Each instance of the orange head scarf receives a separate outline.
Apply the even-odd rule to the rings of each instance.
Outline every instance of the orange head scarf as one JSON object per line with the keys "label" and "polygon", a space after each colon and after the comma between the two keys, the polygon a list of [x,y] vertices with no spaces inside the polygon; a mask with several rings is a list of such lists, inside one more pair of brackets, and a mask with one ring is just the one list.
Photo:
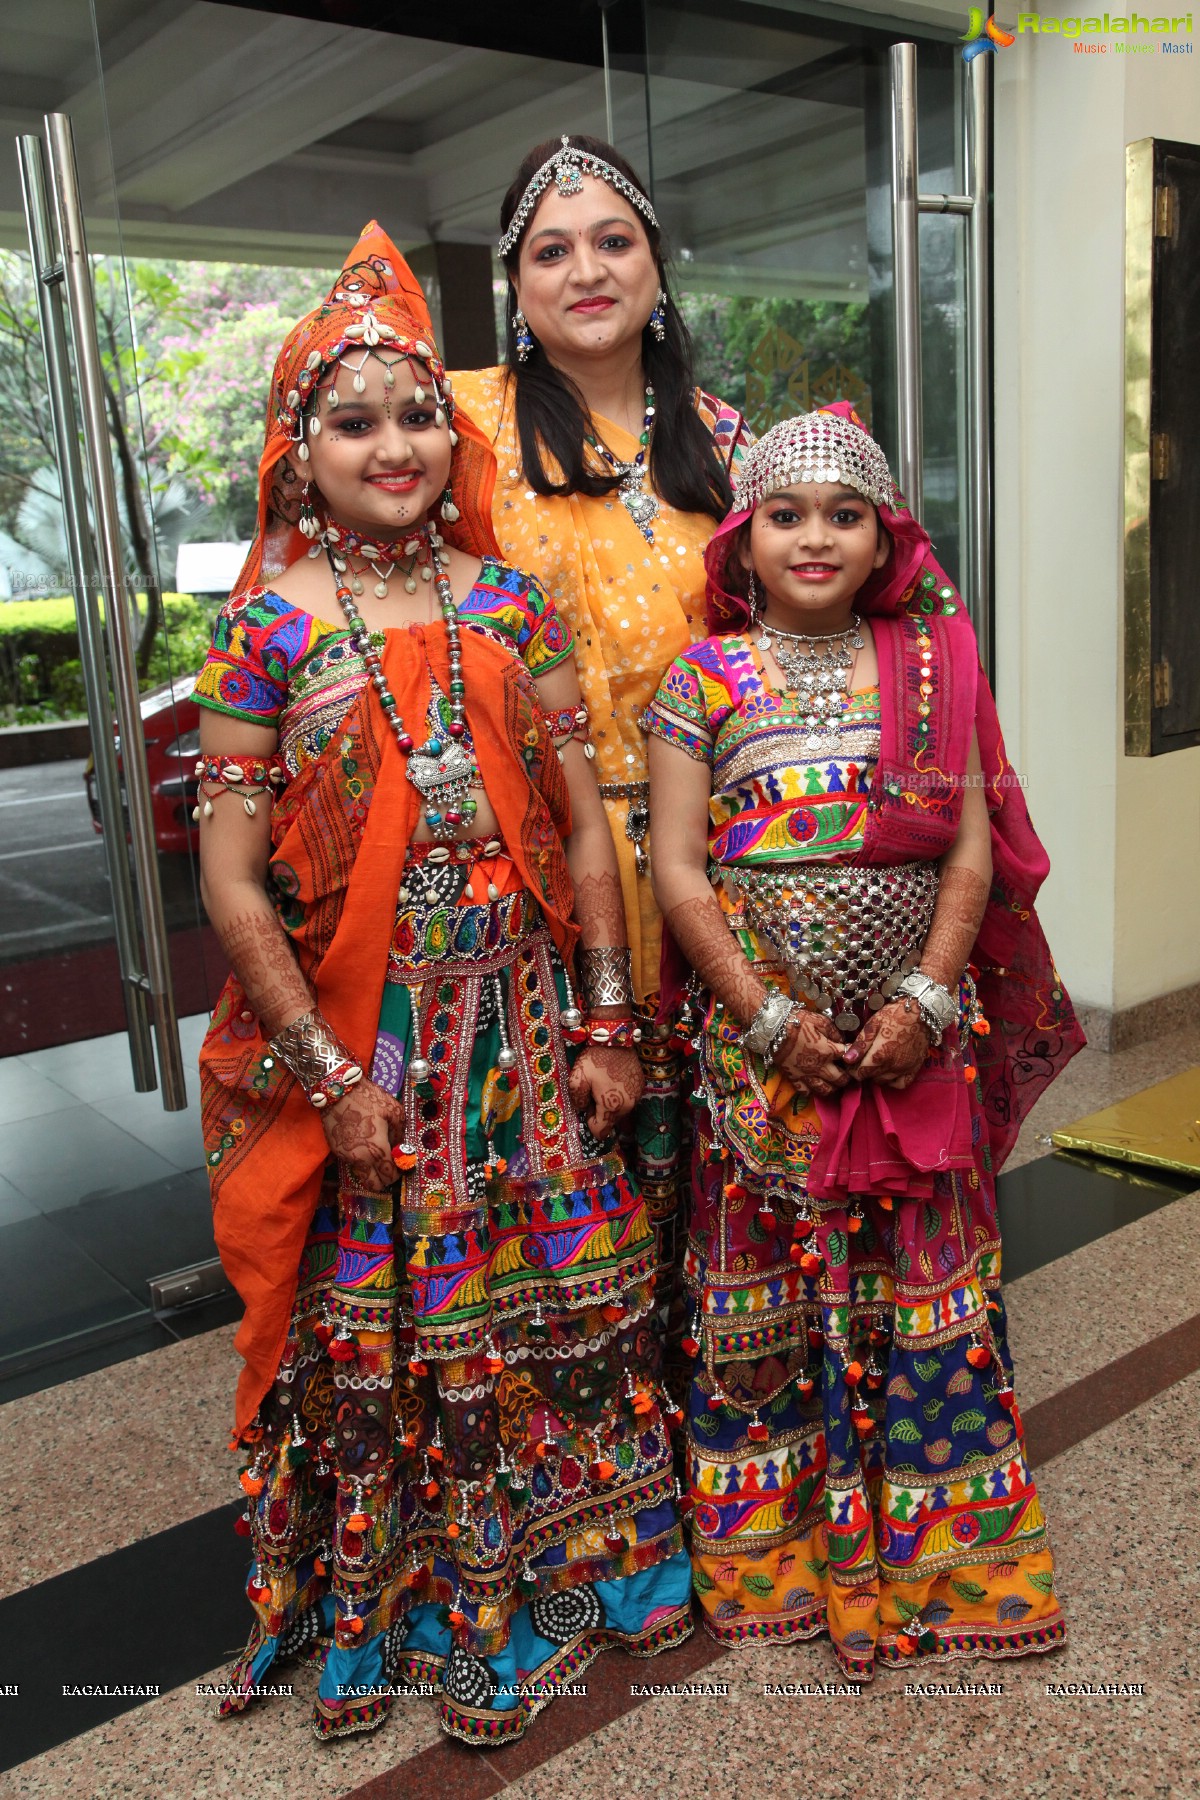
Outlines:
{"label": "orange head scarf", "polygon": [[268,399],[265,446],[259,463],[257,528],[234,593],[275,576],[308,552],[310,544],[299,528],[305,458],[301,457],[306,409],[323,379],[345,357],[378,348],[422,364],[450,423],[453,443],[450,484],[459,519],[439,527],[446,540],[471,555],[499,555],[490,515],[496,468],[492,447],[476,425],[455,407],[422,289],[401,254],[375,220],[364,229],[325,301],[292,328],[276,360]]}

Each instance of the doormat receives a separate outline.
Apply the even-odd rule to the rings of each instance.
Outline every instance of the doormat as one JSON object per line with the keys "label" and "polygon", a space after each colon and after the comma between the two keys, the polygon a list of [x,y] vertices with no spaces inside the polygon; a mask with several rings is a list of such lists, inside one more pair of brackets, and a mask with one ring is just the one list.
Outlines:
{"label": "doormat", "polygon": [[1200,1067],[1193,1067],[1117,1103],[1083,1117],[1066,1128],[1051,1134],[1051,1142],[1058,1148],[1200,1176]]}

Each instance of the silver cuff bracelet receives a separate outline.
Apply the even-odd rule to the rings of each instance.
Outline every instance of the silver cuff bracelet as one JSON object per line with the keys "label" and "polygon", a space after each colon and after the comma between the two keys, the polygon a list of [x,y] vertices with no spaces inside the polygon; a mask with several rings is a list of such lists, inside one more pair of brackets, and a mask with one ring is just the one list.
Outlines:
{"label": "silver cuff bracelet", "polygon": [[788,994],[772,990],[767,996],[751,1021],[741,1032],[741,1040],[744,1046],[753,1053],[769,1061],[777,1050],[790,1023],[796,1003]]}
{"label": "silver cuff bracelet", "polygon": [[634,999],[631,966],[631,949],[627,946],[600,946],[579,949],[578,966],[580,986],[589,1009],[618,1006],[632,1007]]}

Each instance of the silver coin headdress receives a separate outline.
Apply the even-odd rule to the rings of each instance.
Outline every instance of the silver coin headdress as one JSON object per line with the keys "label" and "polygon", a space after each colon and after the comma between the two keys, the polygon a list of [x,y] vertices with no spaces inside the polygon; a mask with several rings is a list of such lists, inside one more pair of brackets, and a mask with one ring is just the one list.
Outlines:
{"label": "silver coin headdress", "polygon": [[895,510],[898,497],[884,453],[870,433],[835,413],[816,411],[777,423],[748,452],[733,491],[732,507],[735,512],[753,511],[771,494],[799,482],[842,483],[876,504]]}
{"label": "silver coin headdress", "polygon": [[642,191],[614,166],[601,157],[571,146],[568,136],[562,135],[560,149],[537,170],[531,179],[498,246],[498,254],[503,260],[518,243],[525,227],[543,194],[553,182],[561,196],[569,198],[581,192],[584,175],[600,179],[625,198],[657,230],[658,221],[650,201]]}

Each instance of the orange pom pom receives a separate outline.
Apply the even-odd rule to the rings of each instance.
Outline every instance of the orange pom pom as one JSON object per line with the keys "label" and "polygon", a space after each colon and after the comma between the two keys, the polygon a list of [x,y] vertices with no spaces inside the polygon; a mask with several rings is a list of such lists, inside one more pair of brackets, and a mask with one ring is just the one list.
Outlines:
{"label": "orange pom pom", "polygon": [[601,1457],[591,1464],[590,1471],[593,1480],[604,1481],[611,1480],[617,1471],[615,1463]]}
{"label": "orange pom pom", "polygon": [[355,1636],[361,1635],[364,1630],[364,1622],[362,1618],[355,1616],[346,1621],[346,1627],[351,1634]]}
{"label": "orange pom pom", "polygon": [[413,1356],[408,1362],[408,1368],[411,1375],[418,1377],[425,1376],[428,1372],[428,1366],[421,1358]]}
{"label": "orange pom pom", "polygon": [[453,1629],[463,1624],[465,1615],[462,1611],[456,1608],[450,1608],[448,1611],[448,1622]]}
{"label": "orange pom pom", "polygon": [[436,1480],[431,1480],[424,1485],[423,1490],[424,1498],[428,1501],[434,1501],[440,1492],[440,1486]]}
{"label": "orange pom pom", "polygon": [[968,1064],[964,1064],[964,1079],[969,1083],[973,1082],[976,1076],[977,1072],[976,1068],[972,1065]]}
{"label": "orange pom pom", "polygon": [[315,1558],[313,1566],[314,1573],[319,1576],[324,1576],[327,1572],[327,1564],[320,1558]]}
{"label": "orange pom pom", "polygon": [[239,1477],[239,1483],[243,1490],[248,1496],[255,1497],[260,1494],[265,1484],[265,1478],[260,1475],[253,1475],[248,1469],[243,1471]]}
{"label": "orange pom pom", "polygon": [[369,1529],[371,1522],[369,1516],[359,1511],[352,1514],[346,1521],[347,1528],[356,1533],[362,1533]]}
{"label": "orange pom pom", "polygon": [[447,1536],[452,1539],[455,1539],[461,1535],[461,1529],[456,1521],[451,1521],[447,1528]]}
{"label": "orange pom pom", "polygon": [[902,1634],[897,1638],[896,1649],[901,1656],[907,1658],[916,1654],[917,1645],[914,1639]]}
{"label": "orange pom pom", "polygon": [[844,1376],[847,1386],[856,1387],[862,1378],[863,1372],[863,1365],[856,1359],[851,1359],[846,1365]]}

